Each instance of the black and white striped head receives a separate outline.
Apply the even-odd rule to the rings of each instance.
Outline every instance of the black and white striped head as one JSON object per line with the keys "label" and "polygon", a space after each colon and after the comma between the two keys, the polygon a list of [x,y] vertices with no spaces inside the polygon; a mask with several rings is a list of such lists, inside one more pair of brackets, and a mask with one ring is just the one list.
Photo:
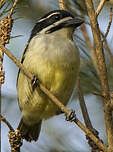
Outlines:
{"label": "black and white striped head", "polygon": [[77,18],[73,18],[75,17],[69,12],[64,10],[55,10],[53,11],[52,11],[45,15],[40,19],[39,20],[36,24],[32,31],[30,39],[36,35],[38,33],[45,32],[47,34],[51,33],[63,28],[70,27],[76,28],[76,27],[80,26],[83,22],[83,20]]}

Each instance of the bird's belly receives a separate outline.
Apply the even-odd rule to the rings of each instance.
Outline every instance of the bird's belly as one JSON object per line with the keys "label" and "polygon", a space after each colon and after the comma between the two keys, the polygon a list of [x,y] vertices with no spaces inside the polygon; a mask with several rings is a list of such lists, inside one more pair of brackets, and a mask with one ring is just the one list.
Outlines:
{"label": "bird's belly", "polygon": [[[50,92],[54,95],[65,105],[66,105],[70,98],[73,90],[76,83],[76,81],[79,71],[79,55],[76,50],[73,44],[69,44],[70,47],[68,47],[67,43],[68,42],[62,41],[66,43],[63,45],[67,47],[61,48],[60,49],[60,45],[58,45],[54,48],[48,48],[52,46],[50,44],[47,49],[45,44],[45,46],[39,45],[42,43],[36,44],[39,46],[35,46],[32,51],[28,51],[26,55],[23,63],[26,68],[36,76],[39,78],[39,79]],[[23,117],[30,119],[47,119],[53,116],[59,112],[60,110],[42,91],[38,88],[36,88],[33,92],[31,82],[21,71],[18,78],[18,91],[19,105],[22,112]],[[35,49],[39,48],[40,52],[39,52]],[[50,51],[53,50],[53,52]]]}
{"label": "bird's belly", "polygon": [[[75,85],[75,80],[74,75],[71,74],[73,73],[68,72],[67,74],[67,71],[59,71],[58,73],[58,70],[55,74],[55,78],[53,82],[51,82],[51,87],[49,88],[50,92],[54,95],[65,105],[67,104],[72,93],[73,89]],[[43,101],[44,103],[47,102],[47,103],[44,110],[42,114],[42,118],[47,119],[52,116],[58,114],[60,110],[48,97],[47,100]],[[72,76],[70,80],[69,75]],[[43,108],[43,105],[42,106]]]}
{"label": "bird's belly", "polygon": [[[68,64],[68,66],[59,66],[55,67],[54,63],[52,66],[50,63],[46,63],[44,67],[40,69],[40,67],[38,67],[38,75],[36,75],[41,81],[50,91],[52,93],[65,105],[67,104],[74,88],[76,81],[77,74],[76,69],[74,64]],[[26,116],[30,118],[31,117],[35,119],[39,118],[42,119],[47,119],[57,114],[60,110],[42,91],[38,88],[36,88],[33,92],[32,89],[31,83],[21,72],[20,77],[24,77],[23,78],[18,80],[23,80],[23,82],[18,84],[21,84],[21,86],[18,86],[18,95],[20,92],[21,96],[19,95],[17,96],[21,97],[19,100],[19,104],[22,110],[22,114],[23,114],[25,118]]]}
{"label": "bird's belly", "polygon": [[[43,83],[50,91],[52,93],[65,105],[66,105],[69,100],[70,97],[72,93],[73,89],[75,85],[76,77],[75,73],[68,68],[67,68],[63,70],[60,68],[58,69],[52,69],[54,70],[54,74],[52,75],[50,75],[51,78],[49,80],[49,71],[46,74],[45,72],[46,78],[47,79],[41,79]],[[23,115],[32,115],[32,116],[37,118],[37,117],[41,119],[47,119],[57,114],[60,110],[44,93],[38,88],[37,88],[31,93],[26,92],[24,95],[25,96],[26,94],[26,98],[24,101],[24,108],[23,105],[23,100],[22,103]],[[29,90],[31,90],[30,88]]]}

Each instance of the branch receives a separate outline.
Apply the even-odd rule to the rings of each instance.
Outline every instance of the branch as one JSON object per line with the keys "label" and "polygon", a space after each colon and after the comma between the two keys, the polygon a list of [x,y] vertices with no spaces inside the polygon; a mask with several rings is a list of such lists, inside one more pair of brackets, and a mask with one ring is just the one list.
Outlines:
{"label": "branch", "polygon": [[105,48],[108,54],[112,67],[113,69],[113,55],[108,45],[107,39],[106,41],[105,39],[104,44]]}
{"label": "branch", "polygon": [[11,18],[14,12],[16,6],[19,0],[15,0],[15,2],[14,2],[12,7],[10,11],[9,18]]}
{"label": "branch", "polygon": [[101,96],[103,95],[97,92],[91,92],[92,94],[102,98],[104,98],[104,96]]}
{"label": "branch", "polygon": [[101,11],[104,6],[105,2],[109,1],[107,0],[101,0],[101,1],[95,13],[95,16],[98,16],[99,15]]}
{"label": "branch", "polygon": [[[11,30],[12,24],[11,25],[12,21],[10,18],[6,17],[4,17],[0,22],[0,44],[4,45],[5,47],[5,43],[6,45],[9,41],[9,34]],[[4,54],[1,50],[0,53],[0,115],[1,113],[1,104],[2,100],[1,97],[2,99],[1,94],[1,89],[3,83],[4,85],[4,81],[5,77],[4,79],[5,75],[3,70],[2,72],[3,68],[3,60]],[[0,122],[0,142],[1,140],[1,120]]]}
{"label": "branch", "polygon": [[102,35],[105,48],[106,52],[107,51],[111,64],[111,65],[113,69],[113,56],[111,51],[108,45],[108,43],[103,33],[101,31],[101,35]]}
{"label": "branch", "polygon": [[[99,135],[98,137],[99,134],[97,130],[93,128],[92,124],[90,120],[90,119],[87,109],[84,98],[82,90],[80,86],[80,80],[78,80],[78,86],[77,84],[78,88],[77,86],[78,92],[80,105],[82,112],[82,113],[86,127],[99,139]],[[100,150],[97,145],[95,145],[94,141],[92,141],[87,135],[86,138],[88,141],[88,143],[92,149],[92,151],[101,152],[101,148]],[[102,140],[101,141],[103,144]]]}
{"label": "branch", "polygon": [[81,28],[85,41],[89,49],[93,63],[94,66],[97,71],[97,73],[99,73],[98,68],[97,62],[97,58],[96,53],[94,47],[93,47],[90,39],[85,25],[86,24],[82,24],[80,28]]}
{"label": "branch", "polygon": [[99,76],[101,81],[101,85],[103,93],[103,94],[106,98],[107,99],[109,100],[110,98],[109,93],[109,89],[107,75],[107,70],[105,62],[105,60],[103,52],[103,48],[100,36],[100,33],[97,21],[94,10],[93,4],[91,0],[86,0],[87,7],[90,20],[93,34],[94,41],[96,50],[96,54],[98,63],[97,63],[99,71]]}
{"label": "branch", "polygon": [[6,2],[7,1],[1,0],[0,1],[0,10]]}
{"label": "branch", "polygon": [[93,0],[86,0],[87,10],[88,10],[88,14],[90,21],[92,29],[93,36],[96,50],[97,62],[98,67],[99,71],[99,77],[101,82],[102,94],[104,97],[104,114],[106,129],[108,140],[109,148],[109,152],[111,152],[113,149],[113,133],[112,116],[112,112],[109,105],[111,103],[110,98],[108,82],[107,75],[107,70],[104,57],[103,51],[103,47],[102,42],[100,37],[100,33],[97,21],[97,18],[95,14],[94,7],[92,1]]}
{"label": "branch", "polygon": [[[9,43],[10,36],[10,33],[12,29],[12,24],[13,20],[12,19],[12,15],[14,11],[16,5],[18,1],[19,0],[15,0],[15,1],[11,10],[9,16],[5,16],[0,22],[0,45],[6,46],[4,45]],[[11,147],[11,151],[14,152],[19,152],[20,148],[19,145],[17,149],[16,145],[14,148],[15,139],[16,139],[19,137],[16,138],[16,135],[14,139],[13,137],[15,136],[12,137],[12,134],[10,137],[10,133],[14,132],[13,133],[15,134],[16,133],[8,122],[5,118],[1,116],[1,87],[4,82],[4,72],[2,71],[3,67],[3,60],[4,54],[2,50],[0,50],[0,119],[9,127],[10,131],[9,135],[9,139]],[[0,122],[0,144],[1,142],[1,120]],[[1,3],[0,7],[2,7],[3,1],[1,1],[0,5]],[[19,142],[18,139],[17,141]]]}
{"label": "branch", "polygon": [[104,37],[103,42],[105,40],[110,30],[111,25],[112,21],[112,8],[110,8],[110,12],[109,23],[105,34]]}
{"label": "branch", "polygon": [[22,146],[22,142],[23,142],[21,134],[19,130],[14,130],[10,123],[7,121],[5,117],[3,117],[0,113],[0,120],[4,122],[6,124],[9,129],[10,130],[8,135],[10,144],[11,146],[11,152],[20,152],[20,147]]}
{"label": "branch", "polygon": [[3,117],[0,113],[0,120],[4,122],[6,124],[10,131],[14,131],[13,127],[11,125],[6,119],[7,118]]}
{"label": "branch", "polygon": [[80,105],[82,112],[85,123],[87,128],[91,130],[92,130],[93,127],[91,123],[87,109],[84,99],[83,93],[80,86],[80,80],[78,80],[78,85],[77,86],[79,98]]}
{"label": "branch", "polygon": [[65,6],[64,0],[59,0],[59,5],[60,9],[61,9],[65,10],[66,9]]}
{"label": "branch", "polygon": [[[45,88],[43,84],[41,84],[38,80],[37,83],[38,83],[37,85],[41,90],[42,91],[53,101],[51,102],[54,102],[61,110],[62,111],[67,115],[69,116],[72,112],[72,110],[68,110],[62,103],[62,102],[57,99],[47,88]],[[106,152],[107,152],[107,147],[96,137],[95,136],[92,132],[88,129],[75,117],[76,118],[72,120],[76,123],[74,124],[76,124],[85,132],[87,136],[91,138],[99,148]],[[14,62],[27,77],[32,81],[34,77],[35,76],[28,71],[27,70],[13,55],[11,52],[2,45],[0,45],[0,50],[1,50]]]}
{"label": "branch", "polygon": [[104,45],[109,57],[112,67],[113,69],[113,56],[107,42],[106,38],[110,30],[111,25],[112,21],[112,9],[111,7],[110,12],[109,22],[105,35],[101,32],[102,38],[103,36],[103,41],[101,42],[104,42]]}

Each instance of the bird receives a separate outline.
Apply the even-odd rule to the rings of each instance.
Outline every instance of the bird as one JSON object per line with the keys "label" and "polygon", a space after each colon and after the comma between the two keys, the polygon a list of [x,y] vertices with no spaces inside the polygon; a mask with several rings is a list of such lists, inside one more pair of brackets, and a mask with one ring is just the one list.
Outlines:
{"label": "bird", "polygon": [[[69,12],[65,10],[53,10],[48,13],[39,19],[32,30],[30,37],[21,59],[21,62],[27,70],[33,74],[37,78],[38,78],[41,83],[55,96],[66,106],[71,96],[76,84],[79,73],[80,65],[80,57],[79,52],[73,41],[73,36],[74,30],[84,22],[83,19],[75,17]],[[18,104],[20,108],[21,114],[22,112],[22,117],[18,126],[18,130],[19,129],[23,138],[29,142],[38,140],[40,134],[42,121],[50,118],[54,116],[62,113],[62,111],[52,102],[50,98],[41,91],[39,87],[34,86],[29,78],[23,74],[23,72],[19,69],[17,80],[17,88]]]}

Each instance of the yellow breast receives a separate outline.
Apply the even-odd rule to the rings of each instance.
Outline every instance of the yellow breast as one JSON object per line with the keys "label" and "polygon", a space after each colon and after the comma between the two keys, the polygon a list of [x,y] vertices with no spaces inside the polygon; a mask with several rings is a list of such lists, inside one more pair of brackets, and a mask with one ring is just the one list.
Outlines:
{"label": "yellow breast", "polygon": [[[74,88],[79,71],[79,65],[80,61],[79,58],[79,54],[76,49],[73,42],[71,40],[67,41],[65,41],[59,38],[57,44],[55,41],[54,35],[50,37],[46,36],[39,37],[37,36],[38,41],[35,39],[32,40],[30,44],[23,63],[26,68],[39,78],[39,79],[54,95],[66,105],[71,95]],[[19,104],[22,111],[23,116],[28,118],[32,117],[33,118],[46,119],[56,114],[59,110],[57,106],[53,103],[50,100],[45,94],[41,92],[39,88],[35,89],[35,91],[32,91],[32,88],[31,83],[27,77],[25,76],[20,72],[18,79],[18,92]],[[48,45],[51,41],[54,45]],[[62,46],[60,45],[62,40]]]}

